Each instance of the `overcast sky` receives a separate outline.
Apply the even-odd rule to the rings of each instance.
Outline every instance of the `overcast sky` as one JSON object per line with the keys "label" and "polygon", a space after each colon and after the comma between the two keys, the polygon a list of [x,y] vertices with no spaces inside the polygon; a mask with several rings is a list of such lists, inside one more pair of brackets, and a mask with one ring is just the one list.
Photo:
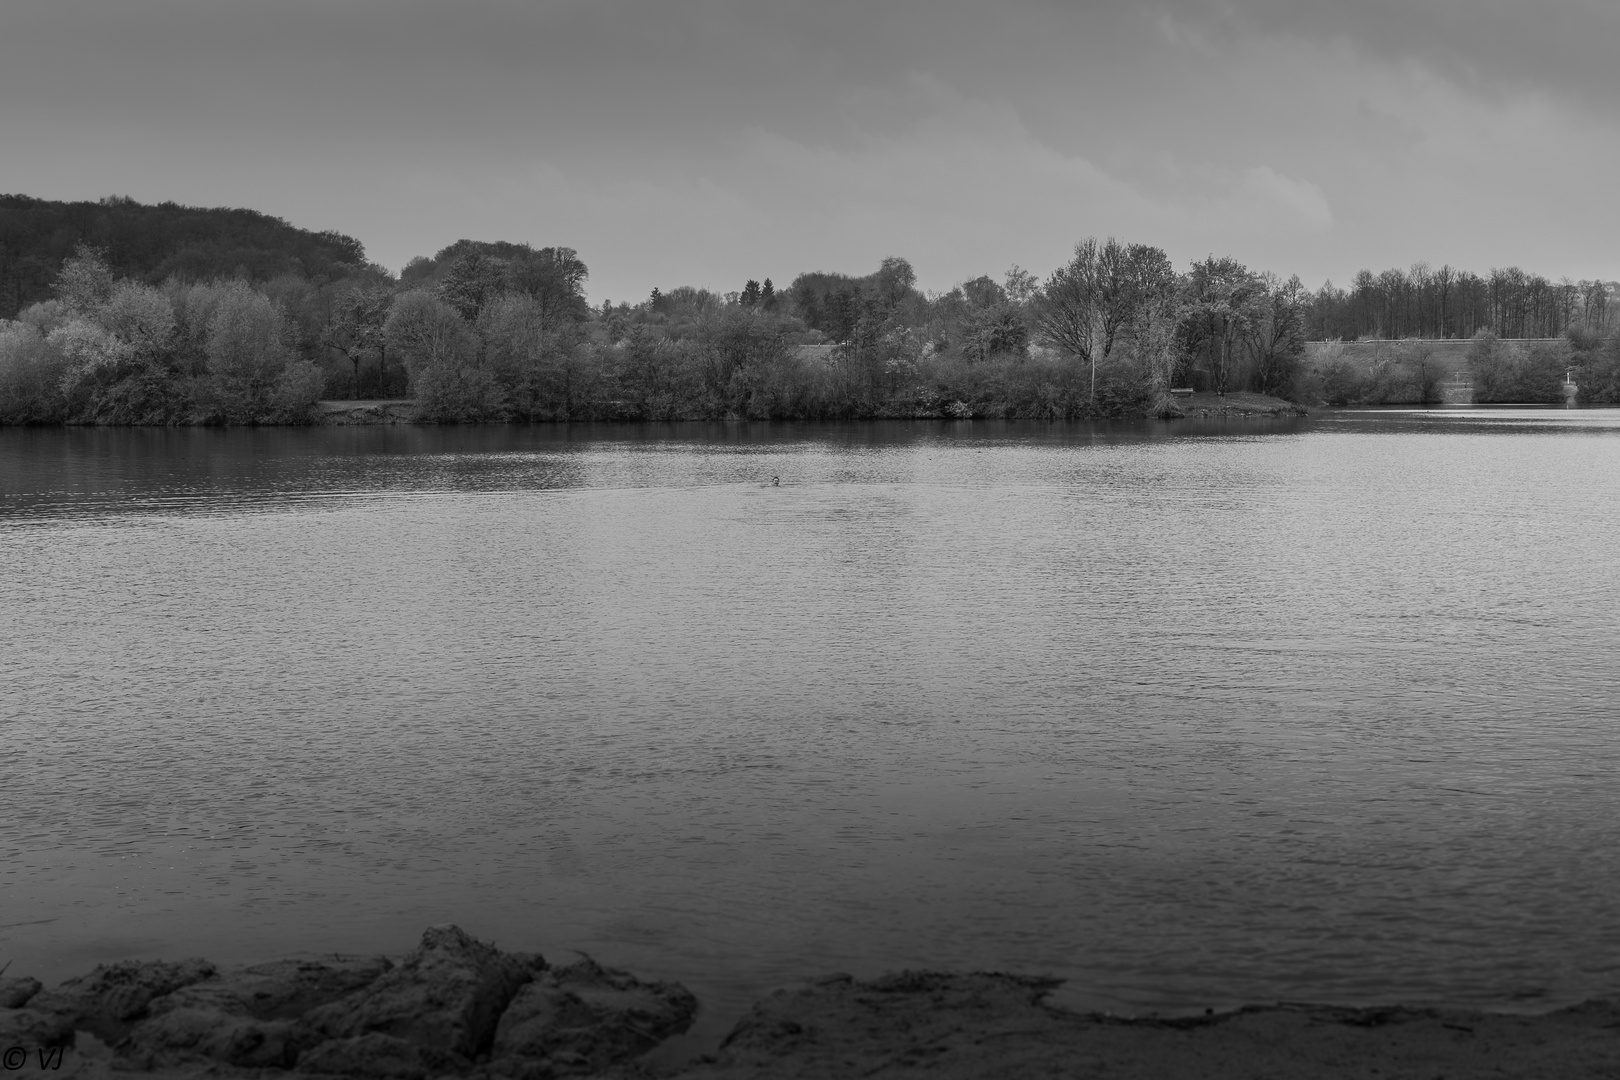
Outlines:
{"label": "overcast sky", "polygon": [[1178,0],[1155,2],[780,0],[0,0],[0,190],[62,200],[128,194],[143,202],[249,206],[309,228],[333,228],[360,238],[372,259],[393,268],[463,237],[574,246],[589,266],[591,299],[641,299],[654,285],[738,289],[748,277],[787,281],[804,269],[868,273],[888,254],[909,258],[927,289],[1019,265],[1044,276],[1084,235],[1161,245],[1179,267],[1211,252],[1317,284],[1419,260],[1481,270],[1512,264],[1550,276],[1620,278],[1620,4],[1613,0]]}

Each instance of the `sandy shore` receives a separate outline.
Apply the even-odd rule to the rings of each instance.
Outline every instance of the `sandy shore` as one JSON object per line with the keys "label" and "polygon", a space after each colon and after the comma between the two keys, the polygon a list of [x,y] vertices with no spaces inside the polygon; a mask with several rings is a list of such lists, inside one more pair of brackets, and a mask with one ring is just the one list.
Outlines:
{"label": "sandy shore", "polygon": [[756,1003],[719,1045],[694,1060],[669,1061],[659,1045],[689,1028],[701,1004],[683,987],[601,967],[588,958],[555,967],[536,954],[505,953],[450,926],[430,928],[404,958],[337,956],[294,958],[222,972],[203,960],[119,962],[46,990],[31,978],[0,978],[0,1064],[8,1074],[108,1080],[133,1074],[167,1078],[210,1076],[281,1080],[311,1077],[422,1080],[437,1077],[526,1080],[571,1076],[729,1080],[757,1078],[933,1077],[1258,1078],[1620,1078],[1620,1001],[1599,1001],[1536,1016],[1397,1007],[1354,1009],[1299,1004],[1264,1006],[1188,1019],[1123,1018],[1071,1010],[1058,980],[1004,974],[911,972],[864,981],[834,974],[779,991]]}

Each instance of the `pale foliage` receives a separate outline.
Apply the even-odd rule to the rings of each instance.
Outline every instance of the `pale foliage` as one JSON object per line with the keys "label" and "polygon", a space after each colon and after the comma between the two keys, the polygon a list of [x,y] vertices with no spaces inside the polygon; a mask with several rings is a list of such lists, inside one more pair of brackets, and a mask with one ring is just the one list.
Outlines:
{"label": "pale foliage", "polygon": [[290,419],[313,403],[320,391],[321,376],[311,363],[296,360],[286,341],[287,330],[283,316],[268,298],[240,282],[223,286],[211,299],[212,313],[207,324],[206,353],[208,370],[206,409],[214,418],[230,422],[256,422]]}
{"label": "pale foliage", "polygon": [[157,289],[126,280],[117,285],[108,299],[94,314],[96,321],[134,354],[144,358],[156,358],[167,354],[176,325],[173,308],[167,296]]}
{"label": "pale foliage", "polygon": [[457,310],[425,289],[415,289],[397,297],[383,329],[390,348],[404,358],[421,416],[430,419],[478,420],[497,416],[502,406],[502,394],[492,374],[478,365],[478,342]]}
{"label": "pale foliage", "polygon": [[50,333],[47,342],[63,358],[66,366],[66,382],[69,388],[111,377],[120,369],[131,352],[126,345],[91,318],[80,316],[70,319]]}
{"label": "pale foliage", "polygon": [[45,422],[59,419],[63,409],[62,390],[63,361],[60,353],[52,349],[37,328],[24,322],[0,321],[0,421],[12,423]]}
{"label": "pale foliage", "polygon": [[115,278],[100,252],[81,244],[74,255],[63,263],[54,285],[57,297],[69,311],[78,314],[89,314],[107,302],[114,290]]}

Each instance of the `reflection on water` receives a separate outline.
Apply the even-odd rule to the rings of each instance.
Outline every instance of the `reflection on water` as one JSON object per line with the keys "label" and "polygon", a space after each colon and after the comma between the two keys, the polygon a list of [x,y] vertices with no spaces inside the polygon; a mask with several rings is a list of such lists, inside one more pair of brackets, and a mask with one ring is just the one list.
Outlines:
{"label": "reflection on water", "polygon": [[230,962],[306,949],[401,950],[425,924],[452,920],[508,946],[592,955],[693,985],[722,1028],[747,998],[802,973],[921,966],[1054,971],[1100,1007],[1181,1009],[1251,999],[1402,1000],[1538,1007],[1616,990],[1620,929],[1613,662],[1620,595],[1620,412],[1451,410],[1332,414],[1301,421],[1122,427],[964,423],[604,428],[0,431],[0,891],[0,955],[47,979],[122,955],[195,953]]}

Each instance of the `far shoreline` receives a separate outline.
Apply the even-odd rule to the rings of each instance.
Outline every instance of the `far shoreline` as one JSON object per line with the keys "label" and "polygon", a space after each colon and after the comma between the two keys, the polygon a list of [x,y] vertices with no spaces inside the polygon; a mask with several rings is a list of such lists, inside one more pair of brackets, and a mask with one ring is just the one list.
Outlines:
{"label": "far shoreline", "polygon": [[423,426],[497,426],[580,423],[628,424],[724,422],[731,423],[828,423],[907,420],[959,421],[964,420],[1046,420],[1050,422],[1107,422],[1149,419],[1295,417],[1310,415],[1305,405],[1254,392],[1234,392],[1224,395],[1199,392],[1171,399],[1175,411],[1156,417],[1152,413],[1058,419],[1009,415],[1009,408],[1003,403],[958,404],[957,410],[919,410],[828,419],[690,416],[650,419],[638,417],[609,417],[580,420],[526,421],[489,420],[449,423],[419,418],[416,401],[408,398],[343,400],[327,399],[316,402],[315,425],[324,426],[418,425]]}

